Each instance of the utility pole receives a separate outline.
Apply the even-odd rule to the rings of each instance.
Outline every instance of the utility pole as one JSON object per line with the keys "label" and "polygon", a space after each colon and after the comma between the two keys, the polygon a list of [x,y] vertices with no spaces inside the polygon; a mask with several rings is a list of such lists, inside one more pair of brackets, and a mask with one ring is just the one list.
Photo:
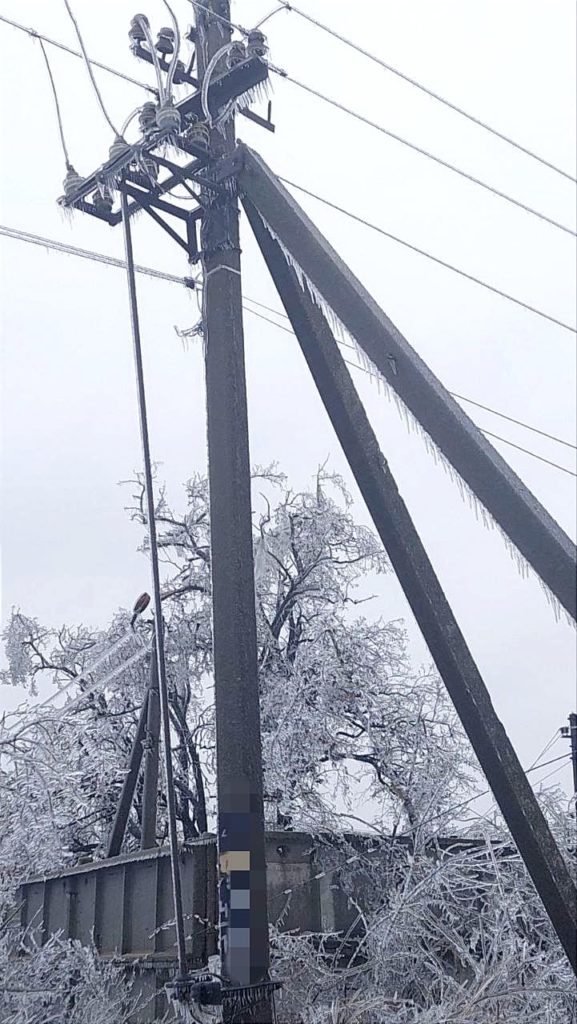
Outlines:
{"label": "utility pole", "polygon": [[569,738],[571,746],[571,753],[573,776],[573,796],[577,796],[577,714],[572,712],[569,716],[569,727],[561,727],[561,733],[564,738]]}
{"label": "utility pole", "polygon": [[[211,554],[217,762],[218,840],[221,969],[224,981],[225,1020],[270,1022],[272,1018],[268,981],[269,953],[259,696],[258,684],[249,449],[243,331],[238,201],[234,189],[215,194],[205,189],[201,242],[204,277],[204,319],[211,530]],[[210,14],[198,7],[196,21],[197,66],[200,82],[213,56],[231,41],[229,0],[206,0]],[[212,161],[228,157],[235,149],[235,125],[232,117],[223,130],[211,130],[210,147]],[[232,990],[227,999],[226,988],[239,991],[236,1006]]]}

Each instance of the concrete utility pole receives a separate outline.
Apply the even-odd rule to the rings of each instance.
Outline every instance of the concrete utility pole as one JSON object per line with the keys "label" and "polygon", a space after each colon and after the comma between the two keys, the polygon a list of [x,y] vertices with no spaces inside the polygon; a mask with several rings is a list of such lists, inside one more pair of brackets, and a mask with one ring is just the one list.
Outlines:
{"label": "concrete utility pole", "polygon": [[[225,987],[244,989],[268,981],[269,955],[260,720],[258,682],[249,453],[240,267],[239,208],[236,196],[228,191],[217,195],[205,190],[206,207],[202,223],[201,246],[204,270],[204,325],[206,348],[207,417],[211,528],[211,552],[216,722],[221,963]],[[205,0],[211,15],[198,8],[196,21],[198,74],[201,81],[213,56],[231,41],[229,0]],[[231,155],[235,146],[234,118],[229,119],[223,132],[212,129],[210,141],[212,159]],[[234,1021],[272,1021],[269,997],[264,997],[258,1008],[234,1010]]]}
{"label": "concrete utility pole", "polygon": [[569,727],[562,727],[561,731],[562,737],[570,739],[573,776],[573,796],[577,795],[577,714],[572,712],[569,716]]}

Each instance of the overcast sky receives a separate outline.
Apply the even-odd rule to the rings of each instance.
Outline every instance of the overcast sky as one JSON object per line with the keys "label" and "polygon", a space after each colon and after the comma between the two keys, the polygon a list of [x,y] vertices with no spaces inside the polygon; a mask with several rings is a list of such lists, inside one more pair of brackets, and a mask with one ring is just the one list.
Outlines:
{"label": "overcast sky", "polygon": [[[148,563],[136,550],[140,537],[123,510],[131,492],[117,485],[141,465],[124,272],[0,237],[2,357],[2,622],[14,605],[45,623],[102,625],[148,585]],[[274,136],[239,118],[238,135],[262,153],[273,169],[443,258],[570,323],[575,323],[575,240],[275,78],[273,97]],[[451,482],[365,373],[354,375],[383,448],[498,709],[524,764],[532,761],[575,705],[575,632],[563,621],[557,622],[536,579],[522,579],[497,533],[485,530]],[[307,11],[573,174],[575,170],[575,6],[570,0],[494,0],[476,4],[453,0],[354,0],[300,0]],[[304,207],[446,387],[569,440],[575,440],[575,337],[303,197]],[[266,25],[273,63],[568,226],[575,223],[575,192],[570,182],[480,130],[290,13],[280,12]],[[2,117],[0,189],[1,223],[121,257],[121,233],[80,214],[68,222],[55,206],[65,172],[46,71],[37,41],[0,23],[3,59],[0,68]],[[263,465],[277,460],[295,487],[306,487],[326,455],[358,496],[293,337],[247,314],[245,319],[252,461]],[[178,286],[140,278],[139,287],[153,452],[176,505],[183,480],[206,465],[202,358],[198,343],[184,349],[174,330],[194,324],[198,313],[193,296]],[[73,164],[85,175],[102,161],[112,140],[80,61],[49,47]],[[134,0],[74,1],[90,55],[150,83],[150,69],[130,56],[126,38]],[[575,479],[497,442],[503,455],[565,530],[575,535]],[[0,0],[0,13],[77,47],[62,0]],[[136,261],[178,274],[188,273],[182,252],[154,226],[139,218],[135,226]],[[571,451],[476,409],[477,423],[574,470]],[[375,615],[406,616],[417,664],[428,657],[398,584],[391,578],[376,585]],[[246,295],[279,308],[278,301],[244,224],[244,288]],[[140,88],[96,72],[113,120],[119,122],[146,97]],[[236,0],[233,17],[248,28],[275,6],[271,0]],[[167,21],[164,4],[151,0],[143,6],[155,30]],[[188,0],[172,0],[184,27],[192,19]],[[0,706],[13,706],[15,694],[0,689]],[[569,786],[569,770],[556,777]],[[359,498],[358,517],[368,521]],[[561,739],[550,754],[564,752]]]}

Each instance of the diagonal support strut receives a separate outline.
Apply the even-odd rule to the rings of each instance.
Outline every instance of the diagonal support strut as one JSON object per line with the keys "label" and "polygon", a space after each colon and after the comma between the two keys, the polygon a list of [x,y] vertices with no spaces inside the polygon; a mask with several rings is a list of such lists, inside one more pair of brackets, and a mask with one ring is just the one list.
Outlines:
{"label": "diagonal support strut", "polygon": [[574,544],[469,418],[337,254],[263,160],[245,145],[239,145],[241,167],[238,177],[239,186],[309,280],[451,464],[572,618],[577,618],[577,595],[575,583],[576,553]]}
{"label": "diagonal support strut", "polygon": [[506,732],[497,715],[488,692],[383,455],[329,325],[308,292],[301,287],[278,242],[271,235],[251,201],[245,198],[242,203],[328,414],[372,518],[415,617],[495,797],[559,939],[576,974],[577,894],[573,881]]}

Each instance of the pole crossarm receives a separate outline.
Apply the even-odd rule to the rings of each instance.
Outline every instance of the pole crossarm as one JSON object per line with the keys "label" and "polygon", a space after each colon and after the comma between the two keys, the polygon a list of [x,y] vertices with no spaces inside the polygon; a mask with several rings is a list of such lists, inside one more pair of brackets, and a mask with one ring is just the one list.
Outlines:
{"label": "pole crossarm", "polygon": [[237,151],[236,167],[239,187],[305,275],[441,452],[572,618],[577,617],[575,576],[576,570],[576,552],[574,544],[457,403],[345,264],[260,156],[241,143]]}
{"label": "pole crossarm", "polygon": [[272,237],[252,202],[245,197],[243,204],[259,246],[285,308],[327,412],[389,558],[491,788],[567,956],[576,970],[577,890],[505,730],[496,713],[488,691],[463,636],[378,443],[327,320],[286,259],[279,243]]}

